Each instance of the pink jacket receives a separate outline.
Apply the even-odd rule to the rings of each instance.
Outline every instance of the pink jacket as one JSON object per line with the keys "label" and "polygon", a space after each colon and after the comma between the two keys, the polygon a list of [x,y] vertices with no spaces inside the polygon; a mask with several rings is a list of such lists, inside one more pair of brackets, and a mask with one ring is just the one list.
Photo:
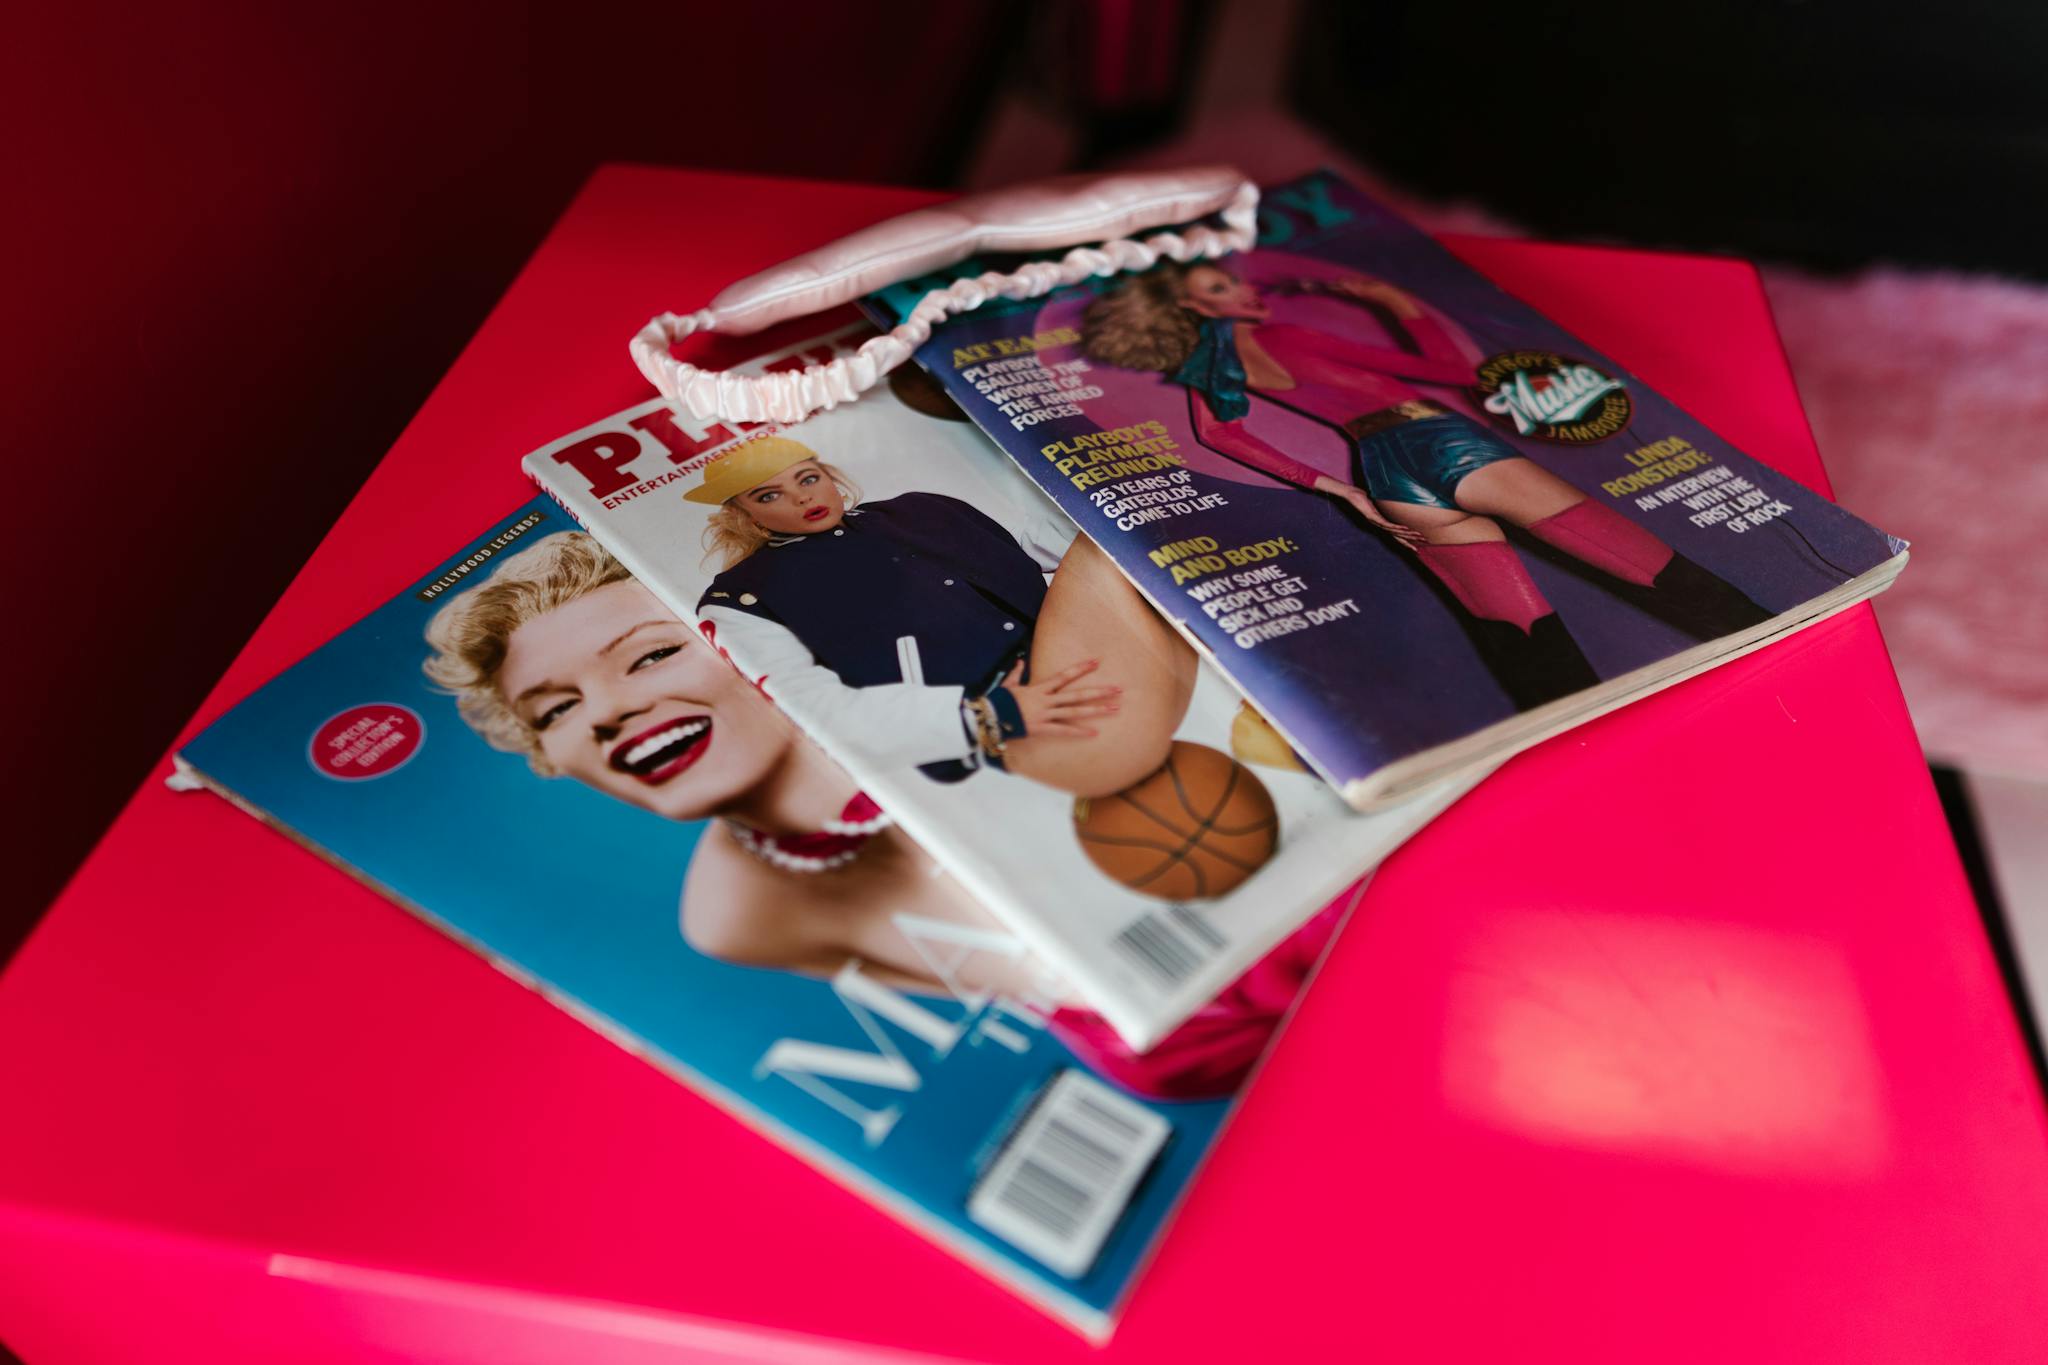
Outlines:
{"label": "pink jacket", "polygon": [[[1256,343],[1295,380],[1294,388],[1250,391],[1340,427],[1351,419],[1422,396],[1405,381],[1460,386],[1474,383],[1474,368],[1439,322],[1424,315],[1401,323],[1421,349],[1421,354],[1358,342],[1313,329],[1274,322],[1256,328]],[[1198,438],[1222,454],[1284,481],[1309,488],[1321,472],[1291,457],[1249,431],[1242,421],[1218,420],[1198,394],[1190,393],[1191,406]]]}

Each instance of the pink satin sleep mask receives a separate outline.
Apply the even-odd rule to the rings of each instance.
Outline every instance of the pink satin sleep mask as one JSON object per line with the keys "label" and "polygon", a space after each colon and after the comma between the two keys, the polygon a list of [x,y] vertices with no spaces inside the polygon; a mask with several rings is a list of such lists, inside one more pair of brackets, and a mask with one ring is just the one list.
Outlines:
{"label": "pink satin sleep mask", "polygon": [[[696,313],[658,315],[634,337],[630,349],[637,367],[675,409],[695,419],[792,422],[855,398],[909,358],[940,321],[994,298],[1027,299],[1088,278],[1147,268],[1164,258],[1184,263],[1250,247],[1255,231],[1258,190],[1236,169],[1221,166],[1048,179],[963,198],[879,223],[732,284]],[[699,331],[743,335],[857,299],[887,285],[925,275],[983,252],[1030,252],[1075,246],[1059,260],[1033,262],[1011,273],[987,272],[929,292],[895,330],[867,341],[855,354],[797,371],[745,376],[700,368],[673,358],[672,344]],[[1134,239],[1133,232],[1202,218],[1219,213],[1223,227],[1197,226]]]}

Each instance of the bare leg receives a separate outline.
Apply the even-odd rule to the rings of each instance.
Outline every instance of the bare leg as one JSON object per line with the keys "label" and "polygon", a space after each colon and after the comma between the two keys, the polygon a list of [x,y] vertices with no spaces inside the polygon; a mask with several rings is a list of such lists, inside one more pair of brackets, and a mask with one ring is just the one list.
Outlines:
{"label": "bare leg", "polygon": [[1109,559],[1086,536],[1077,536],[1051,581],[1034,634],[1030,658],[1031,677],[1040,679],[1092,658],[1101,662],[1087,682],[1121,686],[1118,712],[1089,721],[1095,738],[1027,737],[1007,746],[1007,770],[1077,796],[1101,796],[1125,789],[1161,767],[1191,698],[1197,666],[1193,650],[1152,608]]}
{"label": "bare leg", "polygon": [[1466,476],[1454,489],[1454,499],[1460,508],[1479,515],[1498,518],[1525,528],[1585,500],[1585,493],[1524,457],[1490,463]]}
{"label": "bare leg", "polygon": [[1476,515],[1469,511],[1440,508],[1375,498],[1375,505],[1384,516],[1400,525],[1420,532],[1430,545],[1451,545],[1505,541],[1505,536],[1498,523],[1484,515]]}

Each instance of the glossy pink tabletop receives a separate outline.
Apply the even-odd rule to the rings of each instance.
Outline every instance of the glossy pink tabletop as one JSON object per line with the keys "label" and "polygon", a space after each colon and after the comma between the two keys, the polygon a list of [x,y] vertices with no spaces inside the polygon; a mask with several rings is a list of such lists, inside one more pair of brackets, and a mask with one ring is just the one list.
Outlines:
{"label": "glossy pink tabletop", "polygon": [[[149,785],[134,800],[0,985],[0,1336],[31,1361],[826,1360],[866,1345],[881,1359],[1192,1361],[2039,1361],[2048,1357],[2048,1139],[2041,1102],[1871,615],[1867,608],[1575,732],[1513,762],[1388,864],[1101,1353],[224,802]],[[612,168],[589,185],[211,697],[197,725],[390,595],[531,492],[516,465],[526,449],[646,396],[624,343],[652,311],[695,305],[735,277],[921,200],[914,193]],[[1454,248],[1777,467],[1812,483],[1823,477],[1753,271],[1730,261],[1460,239]]]}

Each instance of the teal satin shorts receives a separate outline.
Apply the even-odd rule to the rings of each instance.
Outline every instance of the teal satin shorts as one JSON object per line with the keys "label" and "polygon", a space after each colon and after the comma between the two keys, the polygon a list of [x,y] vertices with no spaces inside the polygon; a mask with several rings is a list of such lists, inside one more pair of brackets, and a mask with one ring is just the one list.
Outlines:
{"label": "teal satin shorts", "polygon": [[1520,452],[1473,421],[1457,415],[1445,415],[1406,422],[1363,437],[1354,446],[1364,486],[1373,498],[1458,511],[1453,495],[1458,484],[1470,473],[1501,460],[1521,458]]}

